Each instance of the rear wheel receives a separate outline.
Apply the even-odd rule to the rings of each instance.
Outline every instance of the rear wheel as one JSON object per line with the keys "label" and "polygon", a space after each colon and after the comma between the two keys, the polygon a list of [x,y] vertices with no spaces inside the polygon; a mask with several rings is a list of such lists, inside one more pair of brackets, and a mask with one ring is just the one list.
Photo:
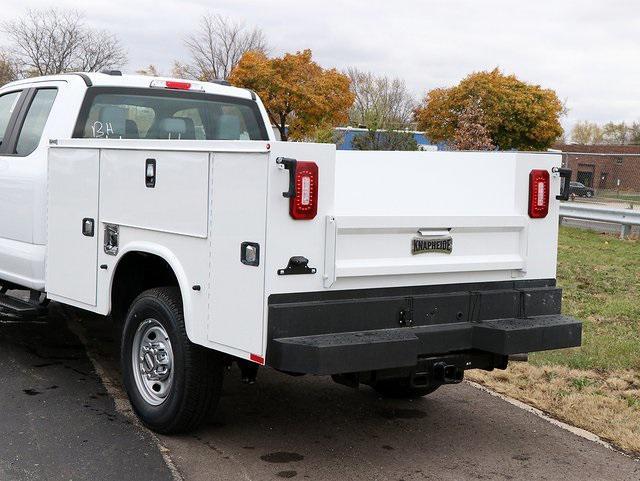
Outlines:
{"label": "rear wheel", "polygon": [[223,370],[223,360],[221,354],[190,342],[186,335],[181,298],[177,288],[156,288],[145,291],[134,300],[127,315],[122,337],[121,352],[121,362],[125,387],[134,411],[146,426],[159,433],[168,434],[188,431],[198,426],[204,419],[206,415],[218,402],[222,386]]}
{"label": "rear wheel", "polygon": [[422,397],[432,393],[438,389],[441,385],[441,383],[432,382],[425,386],[413,386],[410,377],[404,377],[402,378],[394,378],[377,381],[372,386],[377,392],[388,398],[405,399],[410,399]]}

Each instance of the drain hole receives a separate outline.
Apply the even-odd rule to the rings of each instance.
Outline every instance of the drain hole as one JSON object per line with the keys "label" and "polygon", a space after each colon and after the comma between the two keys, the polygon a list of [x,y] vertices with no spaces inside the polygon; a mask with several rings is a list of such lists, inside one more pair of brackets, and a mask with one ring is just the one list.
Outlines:
{"label": "drain hole", "polygon": [[157,384],[153,384],[152,389],[156,392],[160,392],[161,388],[160,384],[156,383]]}
{"label": "drain hole", "polygon": [[463,317],[463,312],[461,311],[459,311],[456,316],[457,320],[461,320]]}
{"label": "drain hole", "polygon": [[151,340],[155,340],[156,338],[156,333],[152,331],[148,334],[148,338]]}

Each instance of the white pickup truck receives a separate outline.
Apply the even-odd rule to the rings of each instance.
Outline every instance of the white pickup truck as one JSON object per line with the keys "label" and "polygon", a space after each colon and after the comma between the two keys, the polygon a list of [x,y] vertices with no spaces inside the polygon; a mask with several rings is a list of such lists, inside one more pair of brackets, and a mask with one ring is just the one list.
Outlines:
{"label": "white pickup truck", "polygon": [[195,428],[219,397],[225,365],[237,362],[246,381],[254,381],[257,366],[265,365],[287,373],[325,375],[350,386],[365,384],[390,397],[424,396],[444,384],[461,382],[465,369],[505,369],[509,355],[581,345],[581,322],[561,314],[561,290],[555,286],[559,198],[568,194],[568,178],[557,154],[505,152],[338,152],[333,145],[275,141],[266,110],[253,92],[221,84],[110,74],[68,74],[13,82],[0,88],[0,306],[5,316],[42,315],[48,299],[107,316],[122,324],[121,358],[124,383],[135,412],[148,427],[166,434]]}

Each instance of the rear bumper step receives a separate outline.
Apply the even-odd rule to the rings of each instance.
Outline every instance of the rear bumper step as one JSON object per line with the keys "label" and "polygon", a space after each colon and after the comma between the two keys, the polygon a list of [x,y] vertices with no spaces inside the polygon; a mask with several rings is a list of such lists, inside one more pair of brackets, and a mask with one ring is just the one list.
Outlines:
{"label": "rear bumper step", "polygon": [[420,356],[474,350],[505,356],[514,354],[580,346],[581,342],[582,323],[569,316],[556,314],[521,318],[514,318],[397,328],[291,337],[273,339],[267,364],[284,371],[325,375],[415,366]]}

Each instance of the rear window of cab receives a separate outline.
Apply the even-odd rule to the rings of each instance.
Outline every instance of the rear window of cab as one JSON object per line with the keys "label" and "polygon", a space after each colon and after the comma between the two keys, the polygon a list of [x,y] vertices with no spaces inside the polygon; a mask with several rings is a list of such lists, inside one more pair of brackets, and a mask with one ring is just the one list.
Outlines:
{"label": "rear window of cab", "polygon": [[196,92],[188,92],[143,88],[91,87],[87,91],[74,132],[74,138],[95,138],[193,140],[268,140],[267,132],[256,102],[251,100]]}

